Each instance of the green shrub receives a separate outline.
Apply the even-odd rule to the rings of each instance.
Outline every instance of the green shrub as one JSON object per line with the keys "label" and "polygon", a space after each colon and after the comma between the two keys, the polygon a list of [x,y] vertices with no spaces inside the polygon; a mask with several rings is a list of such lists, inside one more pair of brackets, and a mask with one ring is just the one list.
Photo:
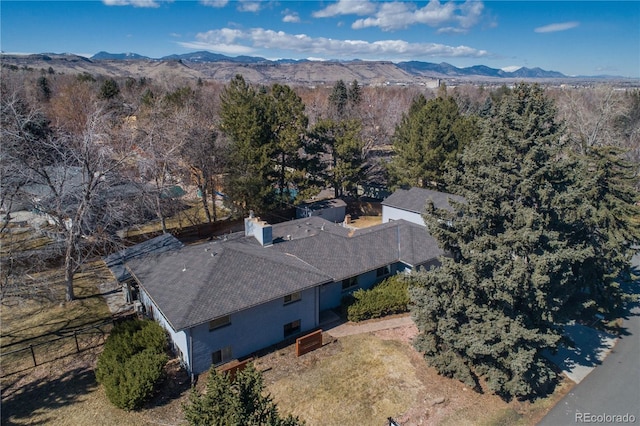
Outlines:
{"label": "green shrub", "polygon": [[96,371],[97,381],[103,385],[108,398],[115,406],[127,410],[137,409],[153,394],[155,387],[163,377],[163,368],[168,359],[166,352],[167,341],[165,332],[157,323],[150,321],[133,320],[124,322],[115,326],[107,340],[103,351],[98,360]]}
{"label": "green shrub", "polygon": [[407,312],[410,299],[408,291],[408,281],[403,275],[396,275],[386,279],[371,289],[369,290],[358,290],[353,293],[353,299],[350,304],[348,298],[343,301],[349,304],[347,308],[347,316],[349,320],[355,322],[397,313]]}
{"label": "green shrub", "polygon": [[188,400],[183,406],[184,417],[188,424],[196,426],[203,425],[281,426],[301,426],[305,423],[292,415],[284,416],[280,414],[277,406],[270,395],[266,395],[262,374],[251,363],[246,368],[238,372],[235,379],[231,380],[228,374],[218,372],[215,367],[211,367],[207,380],[205,393],[200,393],[193,387]]}

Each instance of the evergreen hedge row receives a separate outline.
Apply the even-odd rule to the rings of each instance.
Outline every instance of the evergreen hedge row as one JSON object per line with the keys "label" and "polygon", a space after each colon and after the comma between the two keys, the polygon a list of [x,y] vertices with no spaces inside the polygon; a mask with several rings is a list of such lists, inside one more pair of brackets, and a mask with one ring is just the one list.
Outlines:
{"label": "evergreen hedge row", "polygon": [[373,318],[377,318],[392,314],[407,312],[410,299],[408,291],[408,280],[402,275],[395,275],[386,279],[369,290],[365,290],[361,289],[354,292],[351,300],[347,299],[347,317],[349,321],[357,322]]}
{"label": "evergreen hedge row", "polygon": [[138,409],[153,393],[156,386],[163,377],[164,367],[168,359],[166,354],[167,340],[165,332],[157,322],[146,320],[134,320],[121,323],[115,326],[107,340],[103,351],[98,360],[96,371],[96,380],[104,386],[107,397],[115,406],[127,410]]}

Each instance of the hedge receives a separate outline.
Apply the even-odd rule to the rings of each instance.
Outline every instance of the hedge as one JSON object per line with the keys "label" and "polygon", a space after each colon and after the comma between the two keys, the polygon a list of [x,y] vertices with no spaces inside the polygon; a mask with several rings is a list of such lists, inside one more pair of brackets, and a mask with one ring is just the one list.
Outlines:
{"label": "hedge", "polygon": [[121,323],[114,327],[105,344],[104,349],[98,360],[96,371],[96,380],[104,386],[107,397],[115,406],[127,410],[132,410],[138,408],[153,394],[156,386],[163,377],[164,367],[168,359],[166,352],[167,340],[165,332],[157,323],[147,320],[134,320]]}
{"label": "hedge", "polygon": [[410,299],[408,291],[408,280],[402,275],[395,275],[386,279],[369,290],[358,290],[353,293],[351,301],[347,300],[347,317],[349,321],[357,322],[368,319],[381,317],[392,314],[407,312]]}

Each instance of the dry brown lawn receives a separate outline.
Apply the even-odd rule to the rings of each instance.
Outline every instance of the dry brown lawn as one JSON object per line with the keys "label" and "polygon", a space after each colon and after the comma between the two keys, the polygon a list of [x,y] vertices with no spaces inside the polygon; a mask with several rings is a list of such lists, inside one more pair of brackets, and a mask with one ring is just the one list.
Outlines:
{"label": "dry brown lawn", "polygon": [[283,412],[297,415],[310,426],[354,424],[385,425],[388,417],[392,417],[404,426],[417,425],[534,425],[572,386],[565,381],[551,397],[531,403],[505,402],[495,395],[476,393],[460,382],[439,376],[434,369],[428,367],[409,342],[417,331],[414,326],[345,337],[326,343],[321,349],[297,359],[293,357],[293,348],[286,348],[257,360],[256,365],[265,371],[264,376],[267,388]]}
{"label": "dry brown lawn", "polygon": [[350,225],[357,228],[364,228],[380,224],[382,223],[382,216],[357,216],[352,219]]}

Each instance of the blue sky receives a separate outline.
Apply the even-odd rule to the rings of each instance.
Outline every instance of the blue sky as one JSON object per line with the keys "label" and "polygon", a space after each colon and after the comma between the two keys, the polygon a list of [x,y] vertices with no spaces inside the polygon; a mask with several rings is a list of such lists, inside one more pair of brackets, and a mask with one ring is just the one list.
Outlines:
{"label": "blue sky", "polygon": [[634,1],[443,1],[371,1],[367,0],[313,1],[194,0],[14,1],[3,0],[0,4],[0,48],[7,53],[67,52],[91,56],[100,51],[115,53],[132,52],[155,58],[175,53],[206,50],[231,56],[248,55],[275,59],[279,58],[350,59],[406,61],[447,62],[459,67],[483,64],[494,68],[513,69],[523,66],[559,71],[568,75],[619,75],[640,78],[640,1]]}

